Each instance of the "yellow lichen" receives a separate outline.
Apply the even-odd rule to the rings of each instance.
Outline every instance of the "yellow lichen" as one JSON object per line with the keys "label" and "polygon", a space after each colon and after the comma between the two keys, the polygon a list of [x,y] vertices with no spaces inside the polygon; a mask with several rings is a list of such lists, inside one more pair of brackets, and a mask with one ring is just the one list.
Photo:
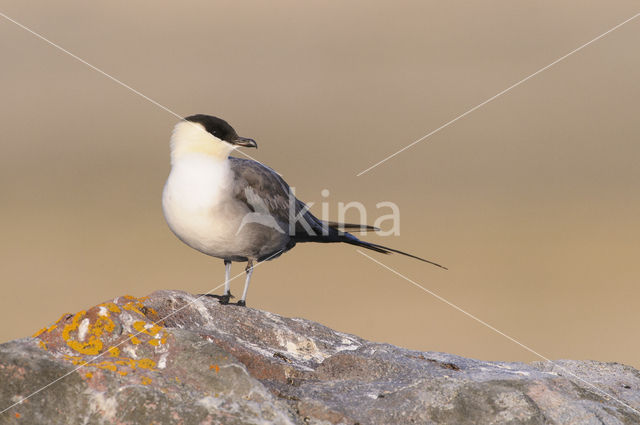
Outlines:
{"label": "yellow lichen", "polygon": [[123,366],[128,366],[134,368],[135,368],[135,360],[131,359],[128,359],[122,360],[122,357],[121,360],[117,360],[116,359],[115,364]]}
{"label": "yellow lichen", "polygon": [[133,311],[141,315],[141,316],[145,316],[145,314],[141,311],[146,308],[142,302],[147,298],[137,298],[130,296],[124,296],[125,299],[130,300],[129,302],[122,306],[122,308],[128,310]]}
{"label": "yellow lichen", "polygon": [[131,302],[127,302],[122,308],[134,312],[142,316],[146,316],[140,310],[140,308],[144,307],[141,303],[137,302],[138,303]]}
{"label": "yellow lichen", "polygon": [[141,343],[141,340],[135,336],[134,335],[130,335],[130,340],[132,344],[137,345]]}
{"label": "yellow lichen", "polygon": [[108,302],[101,305],[102,306],[106,307],[110,312],[115,313],[120,313],[121,311],[119,307],[115,304],[112,302]]}
{"label": "yellow lichen", "polygon": [[151,336],[154,336],[163,329],[162,327],[155,324],[147,324],[146,322],[142,321],[137,321],[132,324],[132,327],[136,330],[141,333],[144,333]]}
{"label": "yellow lichen", "polygon": [[63,328],[62,337],[70,348],[80,353],[90,355],[95,355],[99,354],[103,347],[103,343],[99,338],[106,332],[111,332],[115,329],[115,325],[111,318],[103,316],[98,317],[94,324],[90,324],[86,332],[89,336],[87,341],[83,342],[73,339],[71,333],[77,330],[80,322],[86,314],[86,311],[81,311],[73,316],[72,321]]}
{"label": "yellow lichen", "polygon": [[149,385],[152,381],[152,379],[148,377],[144,377],[144,375],[141,379],[141,383],[144,385]]}
{"label": "yellow lichen", "polygon": [[69,347],[78,352],[89,355],[98,355],[104,345],[101,340],[97,339],[95,335],[92,335],[87,342],[82,342],[71,339],[70,333],[78,329],[79,323],[86,313],[86,311],[80,311],[74,316],[72,321],[63,328],[62,335],[63,339]]}
{"label": "yellow lichen", "polygon": [[113,346],[108,348],[109,354],[113,357],[118,357],[120,353],[120,351],[118,347]]}
{"label": "yellow lichen", "polygon": [[97,355],[101,350],[103,346],[102,341],[96,339],[92,339],[85,343],[72,340],[67,341],[67,345],[74,350],[83,354],[92,355]]}
{"label": "yellow lichen", "polygon": [[69,340],[70,336],[70,333],[78,328],[80,319],[84,316],[86,312],[84,311],[80,311],[74,315],[72,321],[64,327],[62,333],[62,337],[65,341]]}
{"label": "yellow lichen", "polygon": [[145,327],[146,323],[143,321],[137,321],[132,324],[132,327],[136,330],[140,332],[144,332],[146,331]]}
{"label": "yellow lichen", "polygon": [[81,362],[82,360],[83,359],[79,356],[73,356],[65,354],[64,353],[64,357],[68,360],[74,362]]}
{"label": "yellow lichen", "polygon": [[95,364],[95,367],[99,367],[97,368],[109,370],[113,372],[117,371],[117,366],[110,361],[105,361]]}
{"label": "yellow lichen", "polygon": [[138,360],[137,365],[139,368],[152,369],[156,367],[156,362],[149,358],[145,358]]}
{"label": "yellow lichen", "polygon": [[47,331],[47,327],[43,328],[38,331],[34,334],[31,336],[35,338],[39,336],[43,333]]}
{"label": "yellow lichen", "polygon": [[45,342],[41,340],[38,343],[39,347],[45,350],[47,350],[47,347]]}
{"label": "yellow lichen", "polygon": [[61,322],[61,321],[69,316],[71,316],[71,314],[69,313],[65,313],[55,322],[53,323],[57,324]]}
{"label": "yellow lichen", "polygon": [[91,379],[93,376],[94,375],[90,372],[88,372],[85,374],[86,378]]}
{"label": "yellow lichen", "polygon": [[113,321],[110,317],[100,316],[96,321],[94,325],[90,327],[90,331],[97,339],[105,332],[111,332],[115,329],[115,325]]}

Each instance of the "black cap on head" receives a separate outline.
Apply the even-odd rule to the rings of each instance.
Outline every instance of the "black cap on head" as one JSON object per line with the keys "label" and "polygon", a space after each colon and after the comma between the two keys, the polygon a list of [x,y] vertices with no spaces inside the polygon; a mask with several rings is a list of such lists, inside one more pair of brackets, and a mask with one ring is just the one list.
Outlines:
{"label": "black cap on head", "polygon": [[222,140],[232,143],[238,136],[235,130],[225,121],[219,118],[212,116],[201,114],[197,114],[184,118],[185,120],[201,124],[207,132]]}
{"label": "black cap on head", "polygon": [[233,128],[224,120],[217,117],[203,114],[196,114],[184,118],[184,120],[201,124],[204,128],[204,129],[215,137],[234,145],[249,147],[257,147],[257,143],[251,139],[240,137]]}

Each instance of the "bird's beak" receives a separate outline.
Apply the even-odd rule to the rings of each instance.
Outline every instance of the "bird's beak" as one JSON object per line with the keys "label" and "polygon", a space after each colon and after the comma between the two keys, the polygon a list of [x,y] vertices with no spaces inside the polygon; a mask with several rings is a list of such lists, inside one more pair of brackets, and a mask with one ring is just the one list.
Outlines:
{"label": "bird's beak", "polygon": [[236,146],[257,148],[257,143],[253,139],[241,137],[237,137],[232,143]]}

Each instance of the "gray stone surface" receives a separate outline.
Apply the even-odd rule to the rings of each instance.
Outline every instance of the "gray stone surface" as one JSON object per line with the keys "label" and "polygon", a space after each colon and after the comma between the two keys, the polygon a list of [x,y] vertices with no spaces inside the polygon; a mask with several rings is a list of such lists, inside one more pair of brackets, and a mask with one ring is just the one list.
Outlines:
{"label": "gray stone surface", "polygon": [[[65,377],[0,415],[0,424],[387,424],[640,424],[640,372],[622,364],[572,360],[531,363],[484,362],[443,353],[414,351],[369,341],[336,331],[305,319],[287,318],[255,309],[219,305],[216,299],[198,297],[179,291],[157,291],[145,298],[120,297],[72,315],[68,314],[34,336],[0,345],[0,411],[60,377]],[[619,401],[598,392],[584,381],[592,383]]]}

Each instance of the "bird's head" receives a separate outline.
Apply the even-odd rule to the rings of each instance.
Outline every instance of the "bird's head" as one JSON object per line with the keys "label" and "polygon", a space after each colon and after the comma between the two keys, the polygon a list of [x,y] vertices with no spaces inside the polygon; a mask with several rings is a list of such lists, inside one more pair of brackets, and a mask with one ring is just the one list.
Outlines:
{"label": "bird's head", "polygon": [[225,121],[217,117],[201,114],[197,114],[185,118],[177,124],[174,128],[171,139],[171,156],[173,161],[184,155],[197,153],[206,155],[221,159],[226,159],[233,150],[239,147],[252,147],[257,148],[257,143],[252,139],[240,137],[232,127]]}

